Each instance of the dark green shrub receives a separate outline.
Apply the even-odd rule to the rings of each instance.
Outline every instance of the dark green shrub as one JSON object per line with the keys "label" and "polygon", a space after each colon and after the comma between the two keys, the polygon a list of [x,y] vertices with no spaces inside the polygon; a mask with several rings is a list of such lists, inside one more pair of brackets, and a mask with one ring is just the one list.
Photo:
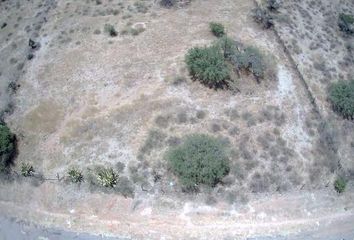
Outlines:
{"label": "dark green shrub", "polygon": [[223,54],[220,48],[216,46],[212,46],[210,47],[196,47],[189,50],[186,56],[185,60],[188,67],[189,71],[193,78],[198,79],[202,83],[210,87],[219,88],[226,84],[226,80],[229,79],[230,74],[229,69],[226,64]]}
{"label": "dark green shrub", "polygon": [[225,35],[225,29],[223,25],[220,23],[212,22],[209,24],[210,30],[216,37],[221,37]]}
{"label": "dark green shrub", "polygon": [[173,172],[178,176],[181,183],[187,190],[196,190],[200,184],[203,184],[214,187],[229,171],[229,161],[225,147],[218,139],[207,135],[199,134],[187,136],[182,144],[167,152],[167,159]]}
{"label": "dark green shrub", "polygon": [[16,150],[16,140],[15,136],[5,124],[0,123],[0,171],[2,172],[8,170],[8,169],[15,154]]}
{"label": "dark green shrub", "polygon": [[111,168],[99,168],[97,169],[96,170],[96,174],[97,180],[100,185],[104,187],[113,187],[117,184],[118,178],[118,174]]}
{"label": "dark green shrub", "polygon": [[339,193],[343,193],[345,191],[346,185],[346,181],[342,178],[337,178],[334,183],[334,187],[337,192]]}
{"label": "dark green shrub", "polygon": [[348,34],[354,34],[354,16],[347,14],[341,13],[339,16],[338,21],[338,25],[341,31]]}
{"label": "dark green shrub", "polygon": [[256,22],[262,26],[263,28],[268,29],[272,27],[274,25],[272,16],[270,15],[268,11],[260,7],[256,7],[258,8],[253,9],[251,13],[251,15],[255,22]]}
{"label": "dark green shrub", "polygon": [[33,175],[35,171],[33,166],[28,163],[22,163],[21,166],[21,175],[25,177],[28,177],[33,176]]}
{"label": "dark green shrub", "polygon": [[109,24],[105,24],[104,29],[105,32],[107,33],[112,37],[114,37],[118,35],[118,33],[115,29],[113,25]]}
{"label": "dark green shrub", "polygon": [[69,180],[73,183],[79,183],[83,181],[84,179],[82,172],[75,168],[71,168],[68,172]]}
{"label": "dark green shrub", "polygon": [[354,80],[348,81],[350,82],[341,81],[332,85],[329,89],[329,99],[331,103],[334,110],[334,111],[338,112],[341,116],[347,119],[354,119]]}

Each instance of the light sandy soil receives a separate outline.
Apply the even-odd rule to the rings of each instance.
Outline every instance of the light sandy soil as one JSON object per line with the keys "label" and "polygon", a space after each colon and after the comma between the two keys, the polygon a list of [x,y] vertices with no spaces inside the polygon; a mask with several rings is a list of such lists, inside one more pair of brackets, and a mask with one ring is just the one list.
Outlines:
{"label": "light sandy soil", "polygon": [[[64,1],[43,1],[52,7],[45,17],[47,22],[43,25],[36,40],[40,41],[41,47],[35,54],[35,58],[27,62],[17,83],[21,85],[13,97],[16,108],[13,114],[7,116],[6,121],[19,137],[19,152],[17,167],[22,162],[31,162],[37,171],[52,179],[34,187],[31,180],[20,179],[10,183],[0,183],[0,211],[2,215],[26,219],[41,225],[69,229],[73,231],[98,233],[136,239],[228,239],[277,235],[290,235],[337,225],[349,234],[352,228],[338,222],[352,222],[354,214],[353,188],[350,183],[345,194],[338,196],[332,188],[332,182],[336,174],[324,154],[318,151],[318,133],[311,132],[306,124],[307,117],[313,115],[312,106],[298,76],[272,33],[261,30],[250,20],[249,11],[254,6],[252,1],[238,0],[197,0],[187,7],[179,9],[162,9],[153,1],[146,1],[150,9],[144,14],[135,11],[131,1],[123,1],[125,8],[121,9],[118,0],[97,5],[93,2]],[[214,91],[190,80],[184,67],[184,55],[190,47],[211,44],[215,39],[207,28],[210,21],[220,21],[227,27],[229,36],[245,43],[255,45],[274,56],[276,63],[275,79],[267,79],[258,85],[251,76],[244,76],[238,83],[242,93],[234,94],[230,91]],[[236,153],[231,162],[238,168],[230,174],[231,183],[216,187],[210,194],[203,193],[188,195],[182,192],[175,178],[166,170],[163,156],[169,139],[178,138],[192,132],[204,132],[228,139],[231,147]],[[63,176],[71,165],[85,170],[99,164],[114,167],[119,161],[127,166],[119,175],[128,177],[134,187],[134,198],[125,198],[116,193],[107,193],[91,188],[87,182],[79,186],[56,181],[56,175]],[[152,129],[166,138],[147,153],[141,150]],[[112,39],[102,31],[105,23],[116,25],[119,35]],[[136,36],[121,33],[126,27],[142,25],[146,30]],[[37,2],[27,3],[29,17],[37,11]],[[161,182],[153,182],[153,170],[161,172]],[[176,76],[184,76],[186,80],[178,85],[171,83]],[[137,167],[138,180],[134,180],[130,167]],[[9,43],[2,43],[0,54],[5,53]],[[217,201],[211,205],[204,199],[211,197]],[[202,110],[206,116],[200,119],[196,116]],[[117,16],[108,9],[120,9]],[[145,192],[142,186],[148,186]]]}

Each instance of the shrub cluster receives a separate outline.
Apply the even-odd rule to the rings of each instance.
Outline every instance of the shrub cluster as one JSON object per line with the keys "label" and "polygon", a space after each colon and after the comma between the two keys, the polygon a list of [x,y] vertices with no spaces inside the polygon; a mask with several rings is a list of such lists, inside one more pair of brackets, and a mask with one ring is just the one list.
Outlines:
{"label": "shrub cluster", "polygon": [[212,22],[209,24],[210,30],[216,37],[221,37],[225,35],[225,30],[224,26],[220,23],[214,22]]}
{"label": "shrub cluster", "polygon": [[251,46],[235,53],[232,57],[232,62],[236,65],[238,69],[244,69],[251,72],[257,79],[262,77],[263,79],[266,68],[266,63],[263,55],[260,51],[260,50],[254,47]]}
{"label": "shrub cluster", "polygon": [[196,134],[187,136],[182,144],[167,152],[167,159],[173,172],[178,176],[181,183],[186,190],[196,190],[200,184],[204,184],[213,187],[229,172],[229,161],[225,147],[219,140],[210,136],[201,134]]}
{"label": "shrub cluster", "polygon": [[341,13],[338,18],[338,25],[341,31],[347,34],[354,34],[354,16],[347,14]]}
{"label": "shrub cluster", "polygon": [[338,83],[332,84],[332,85],[329,89],[329,99],[331,103],[334,110],[335,111],[339,113],[344,118],[353,120],[354,118],[354,80],[352,80],[348,82],[344,81],[339,81]]}
{"label": "shrub cluster", "polygon": [[210,87],[216,88],[220,88],[225,84],[227,79],[229,79],[230,75],[229,69],[226,64],[221,48],[217,46],[212,46],[210,47],[195,47],[189,50],[186,56],[185,60],[188,67],[189,71],[193,78],[198,79],[202,83]]}
{"label": "shrub cluster", "polygon": [[7,171],[15,154],[16,148],[16,140],[15,136],[5,124],[0,123],[0,172],[2,172]]}

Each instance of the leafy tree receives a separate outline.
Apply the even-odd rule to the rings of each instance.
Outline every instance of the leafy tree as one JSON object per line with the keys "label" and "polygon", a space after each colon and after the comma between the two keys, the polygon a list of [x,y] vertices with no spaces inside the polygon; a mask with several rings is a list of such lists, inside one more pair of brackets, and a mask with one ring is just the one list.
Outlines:
{"label": "leafy tree", "polygon": [[212,46],[210,47],[195,47],[189,50],[186,56],[185,60],[188,67],[190,73],[194,78],[199,80],[202,83],[210,87],[219,88],[226,84],[226,80],[229,79],[230,74],[229,69],[226,64],[223,54],[221,50],[218,46]]}
{"label": "leafy tree", "polygon": [[14,156],[16,149],[16,140],[15,136],[5,124],[0,124],[0,170],[2,171],[6,171],[11,163],[12,159]]}
{"label": "leafy tree", "polygon": [[334,110],[334,111],[338,112],[341,116],[347,119],[354,119],[354,80],[352,80],[348,82],[344,81],[339,81],[338,83],[332,84],[332,85],[329,89],[329,99],[331,103]]}
{"label": "leafy tree", "polygon": [[194,134],[186,137],[183,143],[175,148],[173,148],[167,152],[167,158],[173,172],[178,176],[181,183],[187,190],[196,190],[200,184],[203,184],[214,187],[229,171],[229,161],[225,147],[218,139],[204,134]]}
{"label": "leafy tree", "polygon": [[225,35],[225,30],[224,26],[220,23],[215,22],[211,22],[209,25],[211,32],[217,37],[221,37]]}

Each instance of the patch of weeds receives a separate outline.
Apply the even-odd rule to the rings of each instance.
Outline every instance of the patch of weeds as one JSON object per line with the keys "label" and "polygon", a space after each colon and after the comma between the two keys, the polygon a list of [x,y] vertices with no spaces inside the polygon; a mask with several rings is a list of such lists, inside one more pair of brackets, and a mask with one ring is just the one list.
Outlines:
{"label": "patch of weeds", "polygon": [[29,177],[33,176],[35,172],[34,168],[31,164],[27,163],[22,163],[21,166],[21,170],[20,168],[21,174],[21,175],[25,177]]}
{"label": "patch of weeds", "polygon": [[156,116],[155,123],[159,128],[163,128],[164,129],[168,127],[170,122],[170,118],[172,117],[168,116],[161,116],[161,115],[157,117]]}
{"label": "patch of weeds", "polygon": [[141,1],[138,1],[134,3],[135,8],[136,8],[139,13],[145,13],[143,14],[147,13],[148,9],[148,8],[145,3]]}
{"label": "patch of weeds", "polygon": [[210,31],[215,35],[213,36],[220,37],[221,37],[225,35],[225,30],[224,26],[220,23],[215,22],[211,22],[209,25]]}
{"label": "patch of weeds", "polygon": [[273,18],[266,9],[264,9],[261,7],[257,7],[252,10],[251,15],[255,22],[262,26],[264,29],[268,29],[272,27],[274,25],[273,20]]}
{"label": "patch of weeds", "polygon": [[71,168],[70,170],[69,168],[67,175],[68,173],[69,180],[73,183],[79,183],[83,181],[84,179],[82,172],[76,168]]}
{"label": "patch of weeds", "polygon": [[118,33],[114,27],[113,25],[109,24],[105,24],[104,29],[105,32],[109,34],[109,36],[114,37],[115,37],[119,34]]}
{"label": "patch of weeds", "polygon": [[159,3],[161,6],[168,8],[170,8],[176,5],[177,1],[178,0],[160,0]]}
{"label": "patch of weeds", "polygon": [[182,111],[183,112],[179,112],[177,115],[177,123],[179,124],[183,124],[187,122],[188,120],[188,116],[186,112]]}
{"label": "patch of weeds", "polygon": [[173,76],[172,83],[172,84],[176,86],[181,84],[185,82],[186,82],[186,77],[179,75],[174,77]]}
{"label": "patch of weeds", "polygon": [[196,117],[199,119],[204,119],[206,116],[206,112],[202,110],[198,110],[196,114]]}
{"label": "patch of weeds", "polygon": [[237,127],[233,127],[231,128],[230,128],[228,132],[230,136],[235,136],[239,134],[240,133],[240,129]]}
{"label": "patch of weeds", "polygon": [[164,146],[165,140],[167,136],[162,132],[158,130],[150,130],[148,134],[148,136],[144,144],[140,149],[139,153],[143,155],[146,154],[150,154],[153,149],[156,149],[161,148]]}
{"label": "patch of weeds", "polygon": [[350,35],[354,34],[354,16],[352,15],[341,13],[338,18],[338,25],[341,31],[345,33]]}
{"label": "patch of weeds", "polygon": [[340,177],[336,179],[334,183],[334,189],[339,193],[343,193],[345,191],[346,187],[346,181],[342,178]]}
{"label": "patch of weeds", "polygon": [[168,146],[176,146],[180,144],[182,143],[180,142],[182,142],[180,138],[176,137],[171,137],[169,138],[168,138],[167,142]]}
{"label": "patch of weeds", "polygon": [[118,182],[116,186],[115,185],[115,189],[125,197],[129,197],[133,198],[134,197],[134,193],[135,187],[133,183],[126,177],[122,176],[124,177],[120,177]]}

